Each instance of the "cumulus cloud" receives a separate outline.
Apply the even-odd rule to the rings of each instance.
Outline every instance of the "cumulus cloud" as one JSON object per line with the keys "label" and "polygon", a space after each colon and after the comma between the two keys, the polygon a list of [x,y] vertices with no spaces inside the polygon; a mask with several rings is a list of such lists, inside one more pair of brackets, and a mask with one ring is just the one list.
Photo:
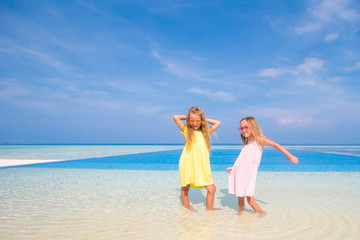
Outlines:
{"label": "cumulus cloud", "polygon": [[305,73],[309,75],[313,74],[315,71],[319,71],[324,70],[324,62],[322,59],[314,58],[308,58],[306,59],[305,59],[304,63],[299,65],[297,68],[300,71]]}

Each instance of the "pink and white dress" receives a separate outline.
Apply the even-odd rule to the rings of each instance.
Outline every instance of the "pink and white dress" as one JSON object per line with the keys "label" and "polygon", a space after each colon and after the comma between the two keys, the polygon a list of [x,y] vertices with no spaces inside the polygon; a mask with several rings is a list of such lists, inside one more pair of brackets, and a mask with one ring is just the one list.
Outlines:
{"label": "pink and white dress", "polygon": [[251,197],[254,196],[255,191],[256,181],[258,170],[260,163],[262,155],[262,151],[256,142],[254,142],[243,146],[243,147],[237,159],[234,164],[231,172],[228,179],[228,190],[229,194],[234,194],[239,197],[243,197],[247,196]]}

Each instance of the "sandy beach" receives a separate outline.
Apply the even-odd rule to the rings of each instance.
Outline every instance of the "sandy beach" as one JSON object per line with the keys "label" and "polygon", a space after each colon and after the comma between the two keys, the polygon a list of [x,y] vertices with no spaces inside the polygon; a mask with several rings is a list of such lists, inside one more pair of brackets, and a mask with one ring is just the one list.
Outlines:
{"label": "sandy beach", "polygon": [[19,166],[35,164],[46,163],[54,162],[67,161],[65,160],[50,160],[42,159],[38,160],[32,159],[20,159],[22,160],[16,159],[0,159],[0,168],[2,167],[6,167]]}
{"label": "sandy beach", "polygon": [[205,190],[191,189],[190,200],[197,213],[190,212],[182,207],[179,198],[180,192],[178,172],[174,171],[107,170],[87,169],[63,169],[33,168],[1,169],[0,180],[11,184],[2,184],[0,206],[0,239],[9,239],[355,239],[360,239],[360,231],[357,226],[360,221],[359,198],[360,172],[330,172],[317,173],[291,172],[259,172],[257,190],[255,198],[268,214],[265,218],[258,218],[247,205],[245,215],[236,216],[237,198],[227,193],[227,172],[212,172],[217,188],[214,207],[222,207],[223,211],[205,212]]}

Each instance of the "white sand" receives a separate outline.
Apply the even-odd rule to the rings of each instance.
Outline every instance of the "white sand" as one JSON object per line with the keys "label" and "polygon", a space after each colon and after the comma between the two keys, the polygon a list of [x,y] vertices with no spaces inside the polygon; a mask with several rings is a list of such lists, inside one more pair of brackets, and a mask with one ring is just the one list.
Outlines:
{"label": "white sand", "polygon": [[360,231],[358,227],[360,220],[360,211],[358,207],[360,202],[360,172],[318,173],[290,172],[259,172],[257,190],[255,198],[268,215],[261,219],[246,205],[246,213],[242,216],[236,216],[237,198],[227,194],[227,172],[213,172],[213,177],[217,187],[217,193],[215,199],[215,207],[223,207],[223,211],[205,212],[205,190],[190,189],[190,198],[192,205],[200,212],[192,213],[181,207],[179,196],[180,192],[178,171],[96,170],[84,169],[9,168],[11,169],[0,169],[0,182],[9,184],[1,184],[0,193],[0,240],[13,239],[266,239],[360,239]]}
{"label": "white sand", "polygon": [[25,159],[20,159],[22,160],[16,159],[0,159],[0,168],[3,167],[20,166],[25,165],[36,164],[43,163],[54,162],[67,161],[65,160],[43,160]]}

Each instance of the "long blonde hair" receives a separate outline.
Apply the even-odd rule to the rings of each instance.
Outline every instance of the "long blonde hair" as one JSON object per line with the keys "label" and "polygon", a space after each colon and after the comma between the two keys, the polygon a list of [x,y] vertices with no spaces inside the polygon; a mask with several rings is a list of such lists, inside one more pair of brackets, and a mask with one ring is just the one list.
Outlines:
{"label": "long blonde hair", "polygon": [[210,134],[208,126],[204,113],[200,108],[196,107],[191,107],[188,112],[186,120],[186,124],[188,133],[187,134],[185,139],[186,141],[186,149],[189,150],[190,150],[192,142],[193,142],[194,134],[194,129],[191,127],[190,122],[190,114],[194,114],[200,116],[201,120],[201,123],[200,130],[202,133],[206,144],[209,151],[211,150],[210,138]]}
{"label": "long blonde hair", "polygon": [[[253,117],[244,117],[240,122],[240,123],[245,120],[246,120],[248,124],[252,134],[254,136],[257,143],[261,148],[263,151],[263,144],[260,138],[263,134],[261,129],[258,124],[255,118]],[[248,138],[246,138],[241,132],[241,138],[244,145],[246,145],[248,142]]]}

